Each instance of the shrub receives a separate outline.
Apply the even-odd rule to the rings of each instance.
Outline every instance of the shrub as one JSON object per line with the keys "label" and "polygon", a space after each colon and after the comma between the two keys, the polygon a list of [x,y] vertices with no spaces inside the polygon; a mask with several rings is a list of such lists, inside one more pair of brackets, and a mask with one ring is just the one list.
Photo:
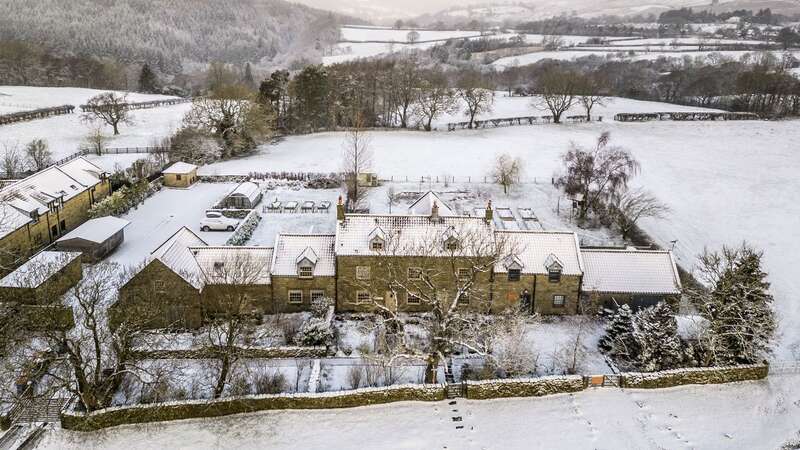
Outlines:
{"label": "shrub", "polygon": [[279,372],[270,373],[266,372],[257,375],[254,382],[255,394],[278,394],[284,392],[288,384],[285,375]]}
{"label": "shrub", "polygon": [[362,367],[358,366],[352,366],[348,368],[347,375],[347,379],[350,389],[358,389],[361,385],[364,373]]}
{"label": "shrub", "polygon": [[334,340],[334,334],[330,323],[324,320],[316,318],[312,318],[306,322],[301,326],[296,338],[295,341],[298,345],[311,346],[328,346],[332,344]]}

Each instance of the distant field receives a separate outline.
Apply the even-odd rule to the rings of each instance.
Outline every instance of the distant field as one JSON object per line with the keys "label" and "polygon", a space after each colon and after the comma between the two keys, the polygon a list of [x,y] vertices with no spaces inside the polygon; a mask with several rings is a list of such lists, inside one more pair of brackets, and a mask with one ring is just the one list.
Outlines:
{"label": "distant field", "polygon": [[[61,88],[18,86],[0,86],[0,114],[71,104],[77,106],[84,103],[93,96],[105,91],[101,91],[90,89],[65,87]],[[162,99],[172,97],[160,95],[135,93],[128,93],[129,100],[138,102]]]}

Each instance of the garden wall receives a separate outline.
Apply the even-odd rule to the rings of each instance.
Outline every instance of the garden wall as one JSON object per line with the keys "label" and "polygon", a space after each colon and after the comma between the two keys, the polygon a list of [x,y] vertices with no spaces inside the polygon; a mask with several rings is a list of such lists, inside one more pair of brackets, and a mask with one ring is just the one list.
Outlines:
{"label": "garden wall", "polygon": [[[272,359],[295,358],[321,358],[327,356],[327,348],[323,346],[284,346],[280,347],[248,348],[239,348],[237,352],[238,358],[251,359]],[[201,348],[184,350],[149,350],[137,351],[133,356],[137,359],[213,359],[219,356],[219,352],[210,346]]]}
{"label": "garden wall", "polygon": [[439,401],[445,398],[444,387],[440,385],[399,385],[381,388],[368,388],[344,392],[291,394],[264,395],[205,401],[171,402],[167,403],[108,408],[87,414],[72,412],[61,412],[61,426],[66,429],[81,431],[91,431],[121,425],[209,417],[214,417],[268,410],[303,409],[324,409],[353,407],[404,401]]}
{"label": "garden wall", "polygon": [[484,399],[518,397],[533,397],[581,391],[585,389],[587,385],[583,376],[574,375],[572,376],[552,376],[536,378],[499,380],[471,381],[466,381],[466,399]]}
{"label": "garden wall", "polygon": [[700,368],[689,368],[647,373],[621,373],[620,386],[624,388],[635,388],[650,389],[663,388],[691,384],[714,384],[763,379],[768,375],[768,366],[764,364],[748,365],[722,367]]}

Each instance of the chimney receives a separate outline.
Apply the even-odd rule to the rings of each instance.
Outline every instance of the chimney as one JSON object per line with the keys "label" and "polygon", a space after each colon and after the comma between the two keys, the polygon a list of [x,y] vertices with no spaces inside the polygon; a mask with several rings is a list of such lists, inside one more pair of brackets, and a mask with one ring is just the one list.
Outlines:
{"label": "chimney", "polygon": [[493,219],[493,214],[492,203],[490,199],[485,210],[485,220],[487,223],[491,223]]}
{"label": "chimney", "polygon": [[436,201],[434,201],[432,205],[431,210],[430,220],[433,222],[437,222],[440,218],[439,213],[439,209],[438,205]]}
{"label": "chimney", "polygon": [[338,199],[337,207],[336,212],[337,210],[337,221],[343,221],[345,218],[345,209],[342,196],[340,195]]}

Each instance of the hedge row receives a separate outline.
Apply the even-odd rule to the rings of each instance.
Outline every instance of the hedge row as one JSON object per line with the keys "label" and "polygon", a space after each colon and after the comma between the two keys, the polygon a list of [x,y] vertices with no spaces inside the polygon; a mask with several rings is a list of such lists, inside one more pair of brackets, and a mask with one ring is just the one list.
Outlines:
{"label": "hedge row", "polygon": [[[270,359],[293,358],[321,358],[327,356],[327,348],[323,346],[285,346],[281,347],[249,348],[238,348],[238,354],[240,358],[251,359]],[[144,350],[135,352],[134,358],[139,359],[212,359],[218,356],[219,352],[212,347],[205,347],[201,348],[184,350]]]}
{"label": "hedge row", "polygon": [[663,388],[691,384],[715,384],[764,379],[768,374],[768,365],[764,364],[748,365],[722,367],[676,369],[667,371],[648,373],[625,373],[621,374],[620,386],[626,388],[639,388],[648,389]]}
{"label": "hedge row", "polygon": [[587,384],[583,376],[577,375],[570,376],[553,376],[537,378],[523,379],[472,381],[466,382],[466,398],[471,399],[484,399],[518,397],[535,397],[563,393],[577,392],[585,389]]}
{"label": "hedge row", "polygon": [[382,388],[368,388],[346,392],[288,395],[284,394],[252,396],[206,401],[173,402],[167,403],[108,408],[87,414],[72,412],[62,412],[61,417],[61,426],[65,429],[81,431],[91,431],[120,425],[223,416],[268,410],[345,408],[403,401],[439,401],[445,398],[444,386],[440,385],[399,385]]}

